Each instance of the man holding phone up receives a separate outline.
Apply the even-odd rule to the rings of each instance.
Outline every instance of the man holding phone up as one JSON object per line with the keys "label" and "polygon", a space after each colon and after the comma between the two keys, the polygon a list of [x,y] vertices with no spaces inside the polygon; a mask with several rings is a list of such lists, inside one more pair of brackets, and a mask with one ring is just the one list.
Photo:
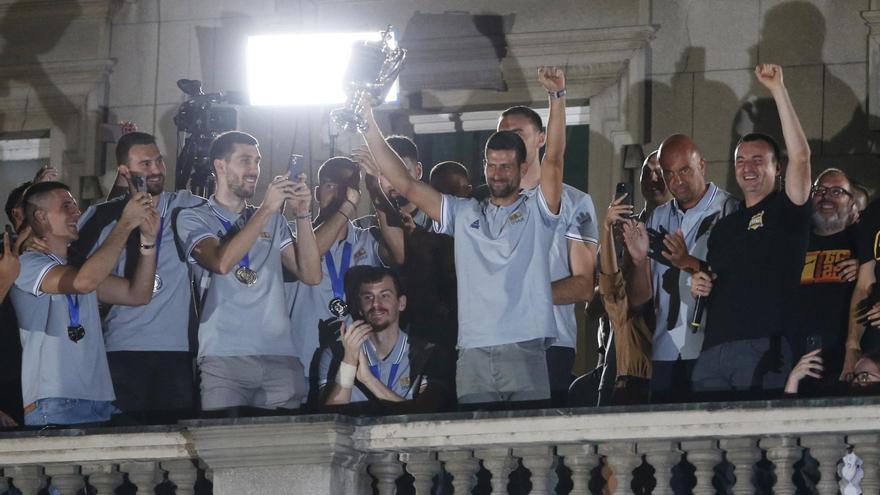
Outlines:
{"label": "man holding phone up", "polygon": [[[148,193],[160,217],[160,229],[156,237],[157,266],[149,304],[142,306],[113,305],[106,316],[104,337],[110,371],[116,393],[116,406],[132,419],[142,422],[168,422],[190,415],[193,404],[193,378],[188,333],[190,306],[190,285],[185,262],[176,249],[171,218],[175,211],[205,203],[204,199],[185,190],[170,192],[164,191],[166,167],[154,136],[140,131],[122,135],[116,146],[117,171],[121,180],[128,184],[128,193],[101,204],[89,207],[78,221],[80,236],[71,246],[72,255],[84,259],[104,243],[121,216],[127,198],[138,193]],[[131,234],[113,269],[113,274],[120,277],[130,277],[140,258],[137,229]]]}
{"label": "man holding phone up", "polygon": [[[200,318],[198,355],[202,410],[213,411],[244,406],[265,409],[296,409],[307,392],[303,380],[303,367],[297,356],[283,288],[282,266],[307,285],[321,282],[320,263],[316,241],[311,226],[310,203],[311,195],[302,175],[295,182],[285,174],[277,177],[269,184],[262,202],[257,209],[245,201],[253,197],[260,172],[261,156],[256,138],[243,132],[231,131],[219,135],[211,145],[210,156],[217,179],[217,192],[203,205],[181,211],[175,225],[178,240],[204,291]],[[298,237],[294,240],[280,209],[288,201],[298,225]]]}

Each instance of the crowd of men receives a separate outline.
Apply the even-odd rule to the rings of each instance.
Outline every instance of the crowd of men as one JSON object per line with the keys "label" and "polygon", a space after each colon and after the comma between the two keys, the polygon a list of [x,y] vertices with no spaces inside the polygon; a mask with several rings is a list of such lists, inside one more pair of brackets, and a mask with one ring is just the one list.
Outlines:
{"label": "crowd of men", "polygon": [[[600,224],[590,195],[562,182],[565,147],[565,77],[561,68],[541,67],[537,82],[547,91],[550,110],[546,128],[537,112],[523,105],[504,110],[484,149],[485,184],[473,189],[467,167],[446,161],[426,169],[411,138],[384,135],[368,107],[363,146],[321,164],[313,190],[301,176],[279,175],[269,183],[259,206],[252,204],[262,167],[258,140],[239,130],[219,135],[209,149],[217,188],[209,198],[165,189],[166,167],[154,137],[138,131],[123,135],[115,147],[120,194],[81,213],[69,189],[50,168],[12,192],[5,208],[18,238],[4,234],[0,268],[5,366],[0,372],[2,425],[64,425],[113,421],[119,424],[168,422],[183,418],[327,411],[384,414],[482,408],[535,407],[778,397],[784,394],[835,394],[880,382],[880,302],[875,286],[880,256],[880,204],[838,168],[826,169],[811,183],[810,150],[777,65],[759,65],[754,76],[773,96],[781,123],[785,155],[773,137],[752,133],[741,137],[732,160],[742,199],[705,180],[705,161],[696,142],[682,134],[670,135],[644,162],[640,183],[646,207],[637,213],[631,191],[615,197]],[[602,376],[572,377],[578,337],[575,308],[580,302],[601,319]],[[360,219],[362,176],[372,212]]]}

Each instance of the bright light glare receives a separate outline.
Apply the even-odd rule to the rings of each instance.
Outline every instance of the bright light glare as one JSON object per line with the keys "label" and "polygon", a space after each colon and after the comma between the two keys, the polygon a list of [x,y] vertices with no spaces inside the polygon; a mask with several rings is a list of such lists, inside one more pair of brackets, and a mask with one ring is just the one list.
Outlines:
{"label": "bright light glare", "polygon": [[[343,89],[343,79],[351,54],[351,46],[357,40],[378,41],[381,33],[377,32],[348,33],[259,35],[248,37],[247,56],[248,84],[251,104],[284,106],[303,105],[338,104],[345,102],[346,95]],[[398,83],[395,82],[385,101],[397,101]]]}

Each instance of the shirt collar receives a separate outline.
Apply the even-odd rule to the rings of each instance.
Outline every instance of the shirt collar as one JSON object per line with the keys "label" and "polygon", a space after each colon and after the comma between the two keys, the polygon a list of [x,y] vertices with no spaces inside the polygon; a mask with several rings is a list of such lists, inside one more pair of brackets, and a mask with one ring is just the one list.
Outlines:
{"label": "shirt collar", "polygon": [[[707,188],[699,202],[693,207],[688,210],[701,211],[708,209],[713,202],[719,190],[712,182],[707,183]],[[687,213],[680,208],[677,199],[673,198],[672,200],[672,206],[674,211],[679,214],[683,214]]]}

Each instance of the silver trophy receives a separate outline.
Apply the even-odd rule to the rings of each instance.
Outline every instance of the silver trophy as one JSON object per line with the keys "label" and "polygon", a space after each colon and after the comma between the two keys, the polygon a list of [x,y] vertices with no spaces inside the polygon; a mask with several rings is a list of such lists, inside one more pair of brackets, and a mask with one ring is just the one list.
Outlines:
{"label": "silver trophy", "polygon": [[406,50],[389,45],[391,37],[391,25],[381,34],[381,40],[377,42],[363,41],[356,42],[353,46],[350,61],[344,78],[345,90],[348,96],[346,106],[332,111],[331,118],[338,127],[349,132],[366,132],[368,125],[363,115],[364,104],[368,102],[372,105],[377,105],[383,102],[398,76],[406,56]]}

